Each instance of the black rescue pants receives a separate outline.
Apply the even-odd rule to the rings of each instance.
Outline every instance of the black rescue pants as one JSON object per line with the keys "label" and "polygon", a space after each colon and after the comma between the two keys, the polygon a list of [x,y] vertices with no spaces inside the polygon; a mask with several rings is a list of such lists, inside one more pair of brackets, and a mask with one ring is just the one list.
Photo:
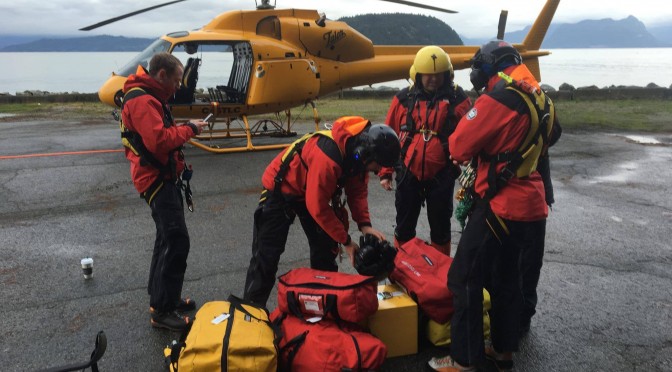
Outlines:
{"label": "black rescue pants", "polygon": [[310,262],[311,268],[325,271],[338,271],[338,266],[335,260],[338,254],[338,244],[322,229],[308,212],[304,201],[287,201],[284,196],[264,190],[261,201],[254,214],[254,220],[252,250],[252,256],[247,274],[244,292],[244,299],[265,307],[275,282],[280,257],[284,251],[290,227],[297,216],[307,237],[310,250]]}
{"label": "black rescue pants", "polygon": [[451,219],[453,212],[453,197],[455,181],[455,175],[451,167],[444,167],[432,180],[420,181],[412,174],[407,169],[397,173],[397,187],[395,195],[396,219],[395,237],[401,242],[409,241],[416,236],[416,227],[423,201],[426,201],[428,222],[430,226],[430,234],[431,242],[439,244],[445,244],[451,241]]}
{"label": "black rescue pants", "polygon": [[543,263],[543,259],[545,247],[545,240],[546,220],[543,220],[534,222],[535,226],[534,229],[535,233],[528,236],[525,246],[522,250],[520,259],[521,281],[521,287],[523,299],[523,303],[521,313],[521,325],[529,326],[532,317],[536,312],[536,307],[538,299],[537,292],[537,288]]}
{"label": "black rescue pants", "polygon": [[461,365],[473,365],[481,363],[485,359],[484,348],[482,315],[483,287],[489,291],[492,299],[492,308],[490,312],[491,326],[491,338],[495,349],[499,352],[514,352],[518,350],[519,325],[522,302],[519,263],[521,251],[529,247],[529,241],[536,238],[545,231],[538,229],[545,221],[524,222],[499,219],[492,213],[488,202],[479,199],[469,219],[459,243],[448,277],[448,285],[453,294],[454,313],[451,325],[451,357]]}
{"label": "black rescue pants", "polygon": [[156,236],[149,274],[148,291],[150,298],[150,306],[160,313],[174,310],[180,300],[190,245],[189,234],[186,226],[181,189],[173,183],[165,182],[153,199],[150,205],[152,216],[156,226]]}

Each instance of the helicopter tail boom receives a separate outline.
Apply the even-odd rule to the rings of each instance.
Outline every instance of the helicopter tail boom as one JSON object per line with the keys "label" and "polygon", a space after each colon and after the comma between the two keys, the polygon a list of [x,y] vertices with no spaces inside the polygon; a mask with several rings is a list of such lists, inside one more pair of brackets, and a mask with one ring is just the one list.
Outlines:
{"label": "helicopter tail boom", "polygon": [[539,50],[544,39],[556,10],[559,4],[560,0],[548,0],[525,38],[523,44],[527,50]]}
{"label": "helicopter tail boom", "polygon": [[524,62],[537,81],[541,81],[541,75],[538,57],[549,55],[549,51],[540,51],[541,46],[559,4],[560,0],[547,0],[547,1],[524,40],[522,44],[516,44],[514,45],[520,52]]}

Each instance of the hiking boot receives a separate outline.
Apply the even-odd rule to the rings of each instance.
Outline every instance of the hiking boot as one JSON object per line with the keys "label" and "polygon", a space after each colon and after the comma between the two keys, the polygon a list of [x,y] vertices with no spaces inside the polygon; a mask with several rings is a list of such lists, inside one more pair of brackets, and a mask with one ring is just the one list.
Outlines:
{"label": "hiking boot", "polygon": [[195,310],[197,305],[195,301],[187,297],[188,298],[181,298],[178,303],[175,309],[179,312],[189,312]]}
{"label": "hiking boot", "polygon": [[[183,313],[185,312],[189,312],[195,310],[197,305],[195,301],[189,298],[183,298],[181,299],[180,299],[176,307],[176,311]],[[149,310],[150,314],[154,314],[155,310],[154,308],[150,306]]]}
{"label": "hiking boot", "polygon": [[173,331],[182,331],[186,329],[190,323],[190,318],[187,316],[182,316],[176,311],[164,312],[160,313],[155,311],[151,315],[150,321],[152,326],[155,328],[162,328],[167,329]]}
{"label": "hiking boot", "polygon": [[489,363],[495,367],[498,372],[508,372],[513,371],[513,361],[511,356],[507,356],[503,353],[497,353],[492,345],[488,343],[486,343],[485,351],[486,359]]}
{"label": "hiking boot", "polygon": [[441,358],[434,357],[428,361],[427,365],[431,370],[441,372],[474,372],[478,370],[474,367],[466,367],[462,366],[457,363],[449,356],[446,356]]}

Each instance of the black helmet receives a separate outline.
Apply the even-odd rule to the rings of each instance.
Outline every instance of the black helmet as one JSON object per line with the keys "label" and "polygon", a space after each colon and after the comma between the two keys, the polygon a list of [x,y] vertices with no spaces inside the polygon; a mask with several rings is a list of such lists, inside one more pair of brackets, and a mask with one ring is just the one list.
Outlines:
{"label": "black helmet", "polygon": [[360,248],[355,252],[354,263],[354,267],[360,275],[371,276],[375,277],[379,280],[386,278],[394,267],[394,261],[397,251],[388,241],[381,241],[373,235],[366,234],[360,237]]}
{"label": "black helmet", "polygon": [[494,67],[504,61],[508,60],[512,65],[517,65],[522,63],[522,58],[517,49],[507,42],[502,40],[493,40],[481,46],[474,56],[471,60],[472,67],[480,68],[481,64],[488,64]]}
{"label": "black helmet", "polygon": [[482,45],[470,61],[472,69],[470,76],[471,81],[477,91],[485,87],[489,78],[498,72],[511,65],[518,65],[522,63],[522,58],[519,52],[510,44],[502,40],[494,40]]}
{"label": "black helmet", "polygon": [[377,124],[369,127],[359,135],[358,141],[354,153],[356,159],[361,159],[366,164],[376,161],[380,166],[387,167],[392,167],[398,162],[400,155],[401,147],[397,136],[393,129],[386,125],[382,124]]}

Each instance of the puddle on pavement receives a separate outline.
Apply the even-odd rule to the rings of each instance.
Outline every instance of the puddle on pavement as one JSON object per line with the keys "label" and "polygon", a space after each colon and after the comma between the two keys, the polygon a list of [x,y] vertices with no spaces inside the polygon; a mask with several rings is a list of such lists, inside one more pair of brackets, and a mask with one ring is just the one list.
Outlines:
{"label": "puddle on pavement", "polygon": [[660,146],[667,146],[672,145],[672,136],[666,135],[660,135],[656,136],[650,135],[627,135],[619,134],[615,136],[624,138],[627,142],[645,145]]}
{"label": "puddle on pavement", "polygon": [[602,176],[595,177],[594,179],[589,181],[589,183],[613,182],[620,183],[625,183],[634,175],[634,171],[637,171],[638,164],[634,162],[624,162],[617,166],[618,170],[610,175]]}

